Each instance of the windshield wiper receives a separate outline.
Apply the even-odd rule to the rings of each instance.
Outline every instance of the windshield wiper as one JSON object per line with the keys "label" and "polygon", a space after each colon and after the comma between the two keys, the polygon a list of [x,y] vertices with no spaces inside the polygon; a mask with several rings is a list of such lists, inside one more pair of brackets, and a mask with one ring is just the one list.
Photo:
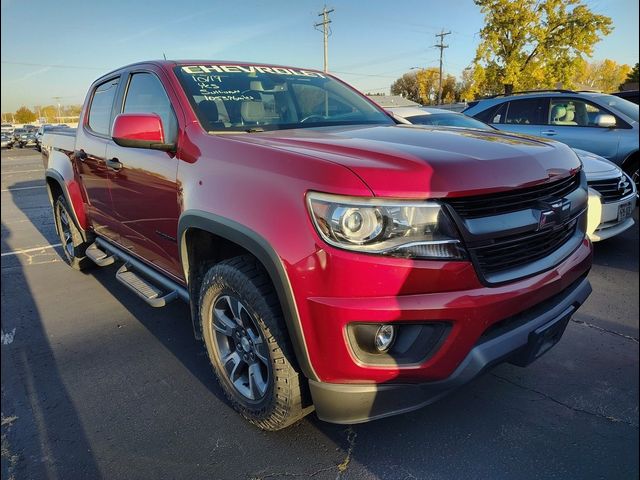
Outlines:
{"label": "windshield wiper", "polygon": [[257,133],[266,131],[263,129],[265,128],[258,127],[253,127],[243,130],[248,133]]}

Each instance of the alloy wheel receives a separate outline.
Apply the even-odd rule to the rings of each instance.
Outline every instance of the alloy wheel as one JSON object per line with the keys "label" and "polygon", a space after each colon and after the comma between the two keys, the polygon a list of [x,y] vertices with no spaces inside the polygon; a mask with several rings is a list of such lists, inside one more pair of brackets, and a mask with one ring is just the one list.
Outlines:
{"label": "alloy wheel", "polygon": [[257,402],[264,398],[268,389],[271,373],[271,367],[266,343],[255,320],[240,300],[230,295],[223,295],[217,299],[212,308],[212,314],[213,330],[217,353],[227,379],[238,393],[252,402]]}
{"label": "alloy wheel", "polygon": [[61,237],[62,245],[69,258],[73,258],[75,252],[73,242],[73,237],[71,229],[70,220],[68,213],[63,206],[59,206],[59,214],[61,233]]}

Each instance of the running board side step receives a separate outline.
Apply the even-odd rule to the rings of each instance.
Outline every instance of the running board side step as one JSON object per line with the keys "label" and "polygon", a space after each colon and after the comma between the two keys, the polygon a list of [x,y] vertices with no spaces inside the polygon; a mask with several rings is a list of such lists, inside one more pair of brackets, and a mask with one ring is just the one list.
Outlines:
{"label": "running board side step", "polygon": [[125,262],[116,273],[116,279],[126,286],[151,306],[154,307],[162,307],[179,297],[177,291],[173,290],[161,297],[162,291],[148,281],[131,270],[131,264]]}
{"label": "running board side step", "polygon": [[85,254],[97,265],[101,267],[107,266],[113,264],[116,258],[112,255],[111,256],[99,249],[95,242],[86,248]]}
{"label": "running board side step", "polygon": [[111,260],[111,264],[116,260],[121,260],[125,262],[118,270],[115,278],[152,307],[162,307],[174,300],[179,298],[188,303],[190,298],[187,289],[176,282],[147,265],[120,248],[98,237],[94,244],[86,250],[95,246],[95,250]]}

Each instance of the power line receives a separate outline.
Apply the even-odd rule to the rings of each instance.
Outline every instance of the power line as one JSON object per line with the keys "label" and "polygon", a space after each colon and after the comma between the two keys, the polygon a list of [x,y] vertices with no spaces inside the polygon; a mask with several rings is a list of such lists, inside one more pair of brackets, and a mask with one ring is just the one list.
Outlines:
{"label": "power line", "polygon": [[0,63],[4,64],[25,66],[42,67],[56,68],[71,69],[96,70],[105,70],[111,67],[97,67],[79,66],[73,65],[51,64],[32,63],[26,62],[22,62],[8,61],[2,60]]}
{"label": "power line", "polygon": [[324,72],[328,72],[328,38],[331,33],[329,26],[331,22],[328,15],[334,11],[334,9],[327,10],[326,4],[322,12],[317,16],[321,16],[323,19],[322,21],[313,25],[318,29],[318,27],[322,27],[323,36],[324,44]]}
{"label": "power line", "polygon": [[396,75],[373,74],[359,73],[353,72],[339,71],[333,70],[332,73],[337,74],[356,76],[365,77],[387,78],[398,78],[398,76]]}
{"label": "power line", "polygon": [[443,44],[444,37],[451,34],[451,31],[445,32],[443,28],[440,34],[435,34],[435,36],[440,38],[440,42],[433,46],[440,49],[439,70],[439,79],[438,98],[437,103],[440,104],[442,103],[442,85],[443,63],[443,50],[450,46]]}

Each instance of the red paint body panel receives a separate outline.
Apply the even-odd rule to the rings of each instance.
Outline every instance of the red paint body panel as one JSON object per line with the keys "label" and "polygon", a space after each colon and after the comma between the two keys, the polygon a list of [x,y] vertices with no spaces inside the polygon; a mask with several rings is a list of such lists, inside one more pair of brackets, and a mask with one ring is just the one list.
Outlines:
{"label": "red paint body panel", "polygon": [[[281,261],[294,297],[312,367],[321,381],[340,383],[416,382],[447,378],[490,325],[534,306],[562,290],[590,270],[592,248],[587,240],[558,266],[543,273],[496,287],[483,286],[469,261],[420,261],[353,253],[330,247],[319,238],[309,217],[304,197],[309,190],[355,196],[423,199],[487,194],[544,183],[568,175],[581,167],[575,154],[562,144],[500,133],[445,130],[406,126],[362,126],[313,128],[233,135],[211,135],[202,129],[172,69],[177,62],[161,62],[126,67],[123,72],[146,69],[160,77],[178,117],[178,137],[176,154],[119,147],[109,138],[95,137],[83,127],[78,130],[77,142],[96,162],[77,162],[79,186],[75,195],[84,199],[89,228],[114,240],[146,262],[186,284],[178,253],[177,224],[181,212],[200,210],[238,222],[266,241]],[[453,324],[449,335],[437,353],[422,365],[407,367],[372,367],[361,364],[351,353],[345,337],[345,324],[356,321],[404,322],[445,319]],[[154,128],[128,125],[122,115],[115,125],[128,135],[145,135]],[[125,165],[118,173],[100,167],[102,159],[114,157]]]}

